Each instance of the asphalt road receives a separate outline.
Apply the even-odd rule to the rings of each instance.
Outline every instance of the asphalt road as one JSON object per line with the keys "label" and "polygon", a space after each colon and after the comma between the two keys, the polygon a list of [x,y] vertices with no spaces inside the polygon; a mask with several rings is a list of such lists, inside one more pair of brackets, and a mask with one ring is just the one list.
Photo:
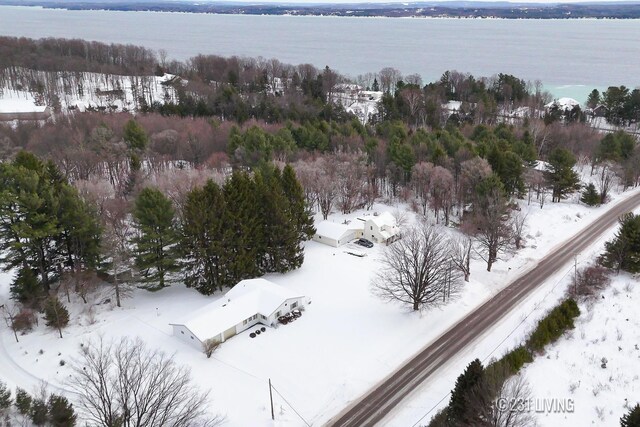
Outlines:
{"label": "asphalt road", "polygon": [[636,208],[640,203],[640,194],[636,194],[614,206],[592,223],[555,250],[540,260],[536,266],[518,278],[489,300],[468,315],[430,345],[417,354],[385,379],[331,420],[325,425],[335,427],[356,427],[373,426],[378,423],[411,392],[461,350],[470,344],[488,330],[556,272],[573,261],[574,256],[586,249],[606,231],[616,224],[619,216]]}

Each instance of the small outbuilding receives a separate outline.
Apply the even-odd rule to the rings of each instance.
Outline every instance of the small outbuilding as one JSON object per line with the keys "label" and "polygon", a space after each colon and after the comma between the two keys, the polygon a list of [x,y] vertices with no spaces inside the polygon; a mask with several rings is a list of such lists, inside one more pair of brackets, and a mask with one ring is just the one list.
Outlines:
{"label": "small outbuilding", "polygon": [[204,341],[212,340],[221,343],[259,323],[268,326],[274,325],[280,317],[304,306],[304,296],[265,279],[259,278],[240,281],[220,299],[200,309],[180,323],[172,323],[173,335],[202,351]]}
{"label": "small outbuilding", "polygon": [[337,247],[350,242],[363,236],[364,221],[359,220],[352,221],[348,223],[338,223],[326,220],[315,225],[316,229],[316,233],[313,237],[314,241],[332,246]]}

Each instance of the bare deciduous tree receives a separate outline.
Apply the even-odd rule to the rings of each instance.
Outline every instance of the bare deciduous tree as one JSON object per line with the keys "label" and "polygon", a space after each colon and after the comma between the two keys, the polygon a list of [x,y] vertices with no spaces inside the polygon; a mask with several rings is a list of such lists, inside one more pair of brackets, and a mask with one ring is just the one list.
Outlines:
{"label": "bare deciduous tree", "polygon": [[445,302],[447,298],[458,291],[461,285],[458,270],[453,267],[449,252],[450,246],[447,237],[434,226],[425,226],[407,231],[399,241],[385,248],[384,256],[382,260],[382,268],[373,282],[374,293],[384,299],[390,301],[397,301],[411,305],[413,310],[440,305]]}
{"label": "bare deciduous tree", "polygon": [[103,240],[103,249],[110,259],[113,276],[114,294],[116,301],[116,305],[120,308],[122,298],[128,296],[131,291],[126,282],[121,280],[120,274],[124,272],[130,272],[131,253],[128,242],[132,232],[131,223],[127,217],[129,209],[127,202],[123,199],[117,198],[111,200],[106,204],[103,216],[103,221],[105,225]]}
{"label": "bare deciduous tree", "polygon": [[532,427],[536,426],[535,415],[526,405],[531,400],[531,392],[530,387],[523,374],[518,374],[505,380],[497,391],[496,398],[496,402],[493,406],[493,411],[490,423],[489,425],[493,427]]}
{"label": "bare deciduous tree", "polygon": [[528,212],[524,214],[521,210],[511,216],[511,227],[513,231],[514,244],[516,249],[521,249],[522,243]]}
{"label": "bare deciduous tree", "polygon": [[472,256],[473,240],[471,236],[462,234],[455,237],[451,240],[451,258],[454,265],[464,276],[464,281],[469,282],[470,274],[470,263]]}
{"label": "bare deciduous tree", "polygon": [[209,414],[208,408],[209,400],[208,392],[203,393],[192,384],[189,369],[176,363],[173,358],[160,351],[148,349],[140,339],[134,341],[123,337],[120,341],[107,343],[101,340],[83,345],[80,358],[73,363],[69,386],[78,395],[78,402],[87,425],[110,427],[121,426],[164,426],[171,427],[212,426],[220,424],[222,420],[220,416]]}

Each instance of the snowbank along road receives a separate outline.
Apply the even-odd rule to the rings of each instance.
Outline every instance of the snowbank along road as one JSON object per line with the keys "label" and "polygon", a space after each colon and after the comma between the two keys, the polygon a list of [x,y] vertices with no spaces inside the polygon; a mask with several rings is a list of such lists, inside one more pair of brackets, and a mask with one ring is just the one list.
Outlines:
{"label": "snowbank along road", "polygon": [[565,265],[571,262],[576,254],[586,249],[603,233],[615,225],[620,215],[634,210],[640,203],[640,194],[635,194],[614,206],[588,226],[538,262],[536,266],[518,278],[450,329],[347,408],[326,424],[332,427],[350,427],[373,426],[378,423],[411,392],[461,350],[486,332],[504,316],[513,309],[535,289]]}

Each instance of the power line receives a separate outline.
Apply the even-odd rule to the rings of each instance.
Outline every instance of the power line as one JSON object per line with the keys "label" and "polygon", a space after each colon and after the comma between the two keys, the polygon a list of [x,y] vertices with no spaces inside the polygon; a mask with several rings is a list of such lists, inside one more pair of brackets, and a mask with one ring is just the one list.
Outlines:
{"label": "power line", "polygon": [[[565,273],[553,286],[534,307],[500,342],[496,345],[482,361],[485,362],[512,334],[524,324],[527,319],[535,312],[544,301],[567,276],[571,271],[572,269],[577,268],[577,264],[582,264],[582,261],[569,268]],[[436,404],[415,423],[411,427],[416,427],[423,420],[449,396],[452,392],[448,392],[444,397],[439,400]],[[602,239],[602,235],[595,243]]]}
{"label": "power line", "polygon": [[306,425],[307,427],[311,427],[311,426],[293,406],[284,397],[271,383],[271,387],[285,402],[294,412]]}

